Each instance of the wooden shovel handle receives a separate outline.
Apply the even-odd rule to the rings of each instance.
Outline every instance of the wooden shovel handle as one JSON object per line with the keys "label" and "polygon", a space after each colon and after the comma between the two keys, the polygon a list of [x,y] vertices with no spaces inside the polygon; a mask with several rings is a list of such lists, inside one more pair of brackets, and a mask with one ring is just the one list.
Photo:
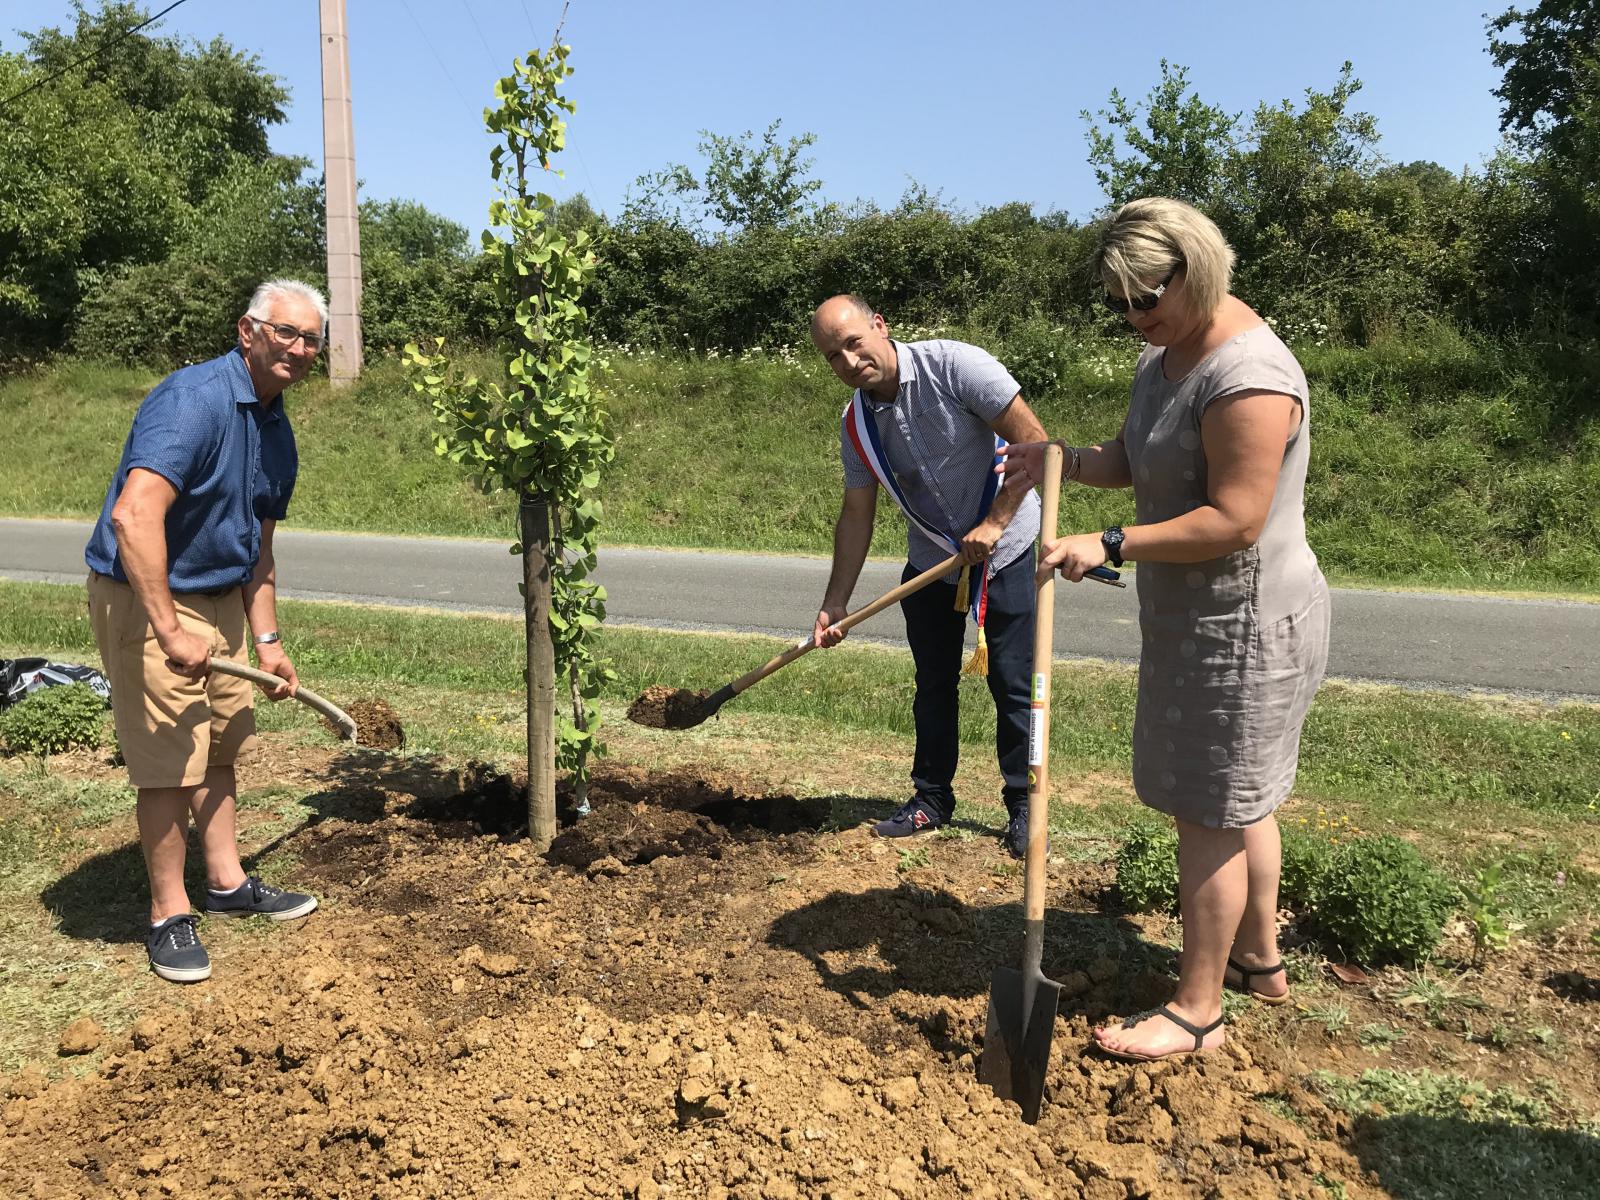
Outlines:
{"label": "wooden shovel handle", "polygon": [[[1026,854],[1024,888],[1024,917],[1028,923],[1042,923],[1045,905],[1048,828],[1048,770],[1050,691],[1053,646],[1055,577],[1053,570],[1038,586],[1035,621],[1028,755],[1029,775],[1028,845]],[[1045,449],[1041,515],[1041,546],[1046,535],[1053,539],[1057,532],[1062,454],[1061,446],[1051,442]],[[1025,952],[1032,956],[1040,952],[1031,938]],[[1035,956],[1030,967],[1037,972],[1040,961]],[[1031,929],[1041,929],[1042,924],[1030,924]]]}
{"label": "wooden shovel handle", "polygon": [[[337,706],[300,684],[293,694],[293,698],[307,705],[332,720],[340,729],[345,739],[352,742],[356,741],[357,723]],[[211,670],[243,679],[270,688],[275,688],[283,683],[282,677],[227,659],[212,657],[209,661]]]}
{"label": "wooden shovel handle", "polygon": [[[936,566],[899,585],[870,603],[840,619],[836,624],[843,632],[850,629],[949,573],[961,564],[961,556],[955,555]],[[813,650],[816,644],[809,635],[803,642],[774,657],[765,664],[734,681],[728,688],[728,696],[737,695],[757,682]]]}

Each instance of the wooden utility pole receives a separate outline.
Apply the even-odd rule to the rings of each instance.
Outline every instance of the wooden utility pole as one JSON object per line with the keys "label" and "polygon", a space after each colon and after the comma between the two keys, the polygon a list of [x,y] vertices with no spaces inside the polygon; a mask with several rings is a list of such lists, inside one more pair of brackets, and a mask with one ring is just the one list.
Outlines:
{"label": "wooden utility pole", "polygon": [[363,361],[360,316],[362,277],[345,0],[320,0],[324,138],[324,162],[327,262],[329,289],[329,376],[334,387],[346,386],[359,378]]}

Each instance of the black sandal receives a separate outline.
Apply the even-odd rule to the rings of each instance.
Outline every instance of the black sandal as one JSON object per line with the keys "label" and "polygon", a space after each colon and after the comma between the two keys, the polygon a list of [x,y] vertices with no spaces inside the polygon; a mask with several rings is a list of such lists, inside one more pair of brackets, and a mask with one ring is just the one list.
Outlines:
{"label": "black sandal", "polygon": [[1237,984],[1224,980],[1225,985],[1230,989],[1247,995],[1258,1002],[1271,1006],[1282,1006],[1290,1001],[1290,992],[1286,989],[1285,993],[1278,995],[1267,994],[1256,990],[1251,986],[1250,981],[1253,977],[1267,977],[1286,970],[1282,961],[1270,967],[1264,968],[1247,968],[1229,957],[1227,961],[1227,968],[1238,973],[1241,978]]}
{"label": "black sandal", "polygon": [[1152,1016],[1162,1016],[1176,1025],[1194,1038],[1194,1047],[1172,1051],[1158,1055],[1149,1055],[1113,1049],[1095,1040],[1096,1047],[1105,1054],[1127,1061],[1152,1062],[1205,1052],[1206,1048],[1203,1043],[1206,1036],[1224,1026],[1226,1019],[1222,1016],[1207,1026],[1199,1027],[1174,1013],[1167,1005],[1128,1017],[1122,1024],[1123,1029],[1131,1028]]}

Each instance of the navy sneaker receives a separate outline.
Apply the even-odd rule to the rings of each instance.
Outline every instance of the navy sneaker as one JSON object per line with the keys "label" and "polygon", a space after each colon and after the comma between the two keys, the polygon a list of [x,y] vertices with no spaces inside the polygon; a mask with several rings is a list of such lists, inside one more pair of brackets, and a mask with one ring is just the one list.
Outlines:
{"label": "navy sneaker", "polygon": [[1020,860],[1027,856],[1029,813],[1025,804],[1010,812],[1008,822],[1002,838],[1005,847],[1012,858]]}
{"label": "navy sneaker", "polygon": [[923,797],[913,797],[889,818],[873,825],[873,832],[876,836],[888,838],[901,838],[935,830],[948,822],[951,816],[933,802]]}
{"label": "navy sneaker", "polygon": [[287,921],[305,916],[317,908],[319,902],[312,896],[290,892],[265,884],[255,876],[248,876],[245,882],[231,892],[220,893],[207,890],[206,915],[233,917],[263,915],[274,921]]}
{"label": "navy sneaker", "polygon": [[203,981],[211,976],[211,966],[208,955],[198,937],[195,916],[185,913],[167,919],[152,927],[147,938],[147,947],[152,971],[166,980],[183,983]]}

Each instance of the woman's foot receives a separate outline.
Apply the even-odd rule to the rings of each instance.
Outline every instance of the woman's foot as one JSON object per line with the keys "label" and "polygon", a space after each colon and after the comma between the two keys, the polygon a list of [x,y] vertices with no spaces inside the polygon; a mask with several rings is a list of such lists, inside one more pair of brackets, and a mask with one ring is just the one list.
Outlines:
{"label": "woman's foot", "polygon": [[1285,1004],[1289,999],[1289,987],[1285,967],[1280,957],[1270,960],[1264,955],[1239,954],[1228,959],[1224,977],[1225,986],[1235,991],[1243,993],[1262,1003],[1275,1006]]}
{"label": "woman's foot", "polygon": [[1226,1040],[1226,1030],[1219,1010],[1208,1020],[1195,1019],[1210,1014],[1195,1014],[1170,1004],[1151,1012],[1138,1014],[1119,1025],[1096,1028],[1094,1032],[1095,1043],[1099,1049],[1116,1057],[1137,1061],[1153,1061],[1219,1048]]}

